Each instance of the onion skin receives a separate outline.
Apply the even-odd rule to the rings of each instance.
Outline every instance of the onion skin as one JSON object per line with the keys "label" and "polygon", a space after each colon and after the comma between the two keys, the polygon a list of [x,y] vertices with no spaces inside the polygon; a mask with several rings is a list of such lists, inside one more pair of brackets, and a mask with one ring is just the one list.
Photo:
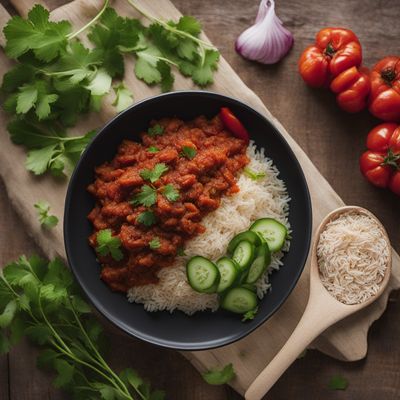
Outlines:
{"label": "onion skin", "polygon": [[283,26],[281,21],[275,13],[275,4],[274,0],[262,0],[260,4],[255,24],[244,31],[237,39],[235,43],[235,49],[239,54],[245,58],[265,64],[274,64],[278,62],[289,52],[292,47],[294,42],[293,35]]}

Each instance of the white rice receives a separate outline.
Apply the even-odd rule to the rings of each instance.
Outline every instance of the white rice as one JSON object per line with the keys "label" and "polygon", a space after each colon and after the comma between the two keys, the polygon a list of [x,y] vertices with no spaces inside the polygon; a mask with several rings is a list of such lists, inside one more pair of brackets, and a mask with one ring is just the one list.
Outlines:
{"label": "white rice", "polygon": [[385,274],[391,249],[378,223],[368,216],[355,213],[347,213],[328,223],[321,234],[317,247],[318,264],[322,283],[331,294],[339,301],[346,304],[357,304],[365,301],[378,293]]}
{"label": "white rice", "polygon": [[[247,167],[256,172],[265,173],[265,177],[256,181],[252,180],[242,172],[238,178],[239,192],[231,196],[225,196],[222,200],[219,208],[205,217],[202,222],[206,229],[205,233],[194,238],[186,243],[185,250],[186,255],[177,258],[174,264],[167,268],[163,268],[158,274],[160,280],[158,284],[130,288],[127,299],[131,302],[142,303],[147,311],[167,310],[171,312],[175,310],[180,310],[190,315],[198,311],[209,309],[215,311],[218,307],[218,298],[216,294],[202,294],[193,290],[187,282],[185,265],[188,259],[195,255],[201,255],[214,261],[225,255],[228,243],[237,233],[247,230],[256,219],[264,217],[273,217],[290,229],[288,220],[289,206],[289,199],[284,182],[278,178],[279,172],[270,159],[265,157],[263,149],[257,151],[254,144],[250,143],[247,153],[251,161]],[[270,288],[268,276],[273,270],[278,270],[282,264],[281,259],[284,253],[280,252],[274,254],[269,268],[257,283],[257,294],[261,299]],[[286,241],[283,251],[289,250],[289,241]]]}

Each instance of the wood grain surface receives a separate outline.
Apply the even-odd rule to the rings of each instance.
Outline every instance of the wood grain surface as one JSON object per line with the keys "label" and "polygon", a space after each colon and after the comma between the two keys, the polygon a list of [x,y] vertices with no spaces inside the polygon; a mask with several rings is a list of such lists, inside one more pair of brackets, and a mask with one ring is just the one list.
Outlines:
{"label": "wood grain surface", "polygon": [[[365,65],[370,66],[381,57],[398,52],[398,18],[400,14],[398,1],[339,0],[333,5],[329,1],[309,0],[278,1],[277,10],[282,20],[295,36],[295,45],[288,57],[276,66],[261,66],[242,59],[233,51],[233,43],[238,34],[253,21],[259,1],[239,1],[231,2],[204,0],[174,0],[174,4],[184,13],[194,15],[200,19],[208,36],[247,85],[259,95],[269,109],[283,124],[346,203],[364,206],[376,214],[384,224],[396,250],[400,251],[400,209],[399,198],[369,186],[361,177],[358,170],[358,156],[363,149],[366,132],[378,122],[366,113],[351,116],[343,113],[336,107],[334,97],[327,92],[310,90],[298,77],[296,63],[299,53],[312,39],[316,31],[323,26],[340,25],[352,28],[358,35],[363,45]],[[269,393],[265,399],[358,399],[371,400],[379,397],[386,400],[398,399],[400,391],[400,354],[398,340],[400,330],[398,294],[393,294],[386,312],[370,331],[368,359],[355,363],[341,363],[311,350],[292,366]],[[132,366],[157,385],[167,390],[168,399],[187,400],[205,399],[209,400],[240,399],[230,388],[209,386],[202,382],[201,377],[182,356],[175,352],[152,347],[141,342],[115,335],[110,326],[113,365],[117,367]],[[51,377],[35,368],[35,352],[29,344],[23,343],[12,351],[8,357],[0,357],[0,399],[24,400],[49,399],[64,399],[63,395],[51,388]],[[4,187],[0,187],[0,237],[4,238],[0,245],[0,262],[4,264],[24,252],[29,253],[36,251],[7,200]],[[330,378],[338,373],[349,380],[349,388],[340,394],[326,388]],[[51,8],[63,4],[61,0],[46,0]],[[12,12],[6,1],[1,3]]]}

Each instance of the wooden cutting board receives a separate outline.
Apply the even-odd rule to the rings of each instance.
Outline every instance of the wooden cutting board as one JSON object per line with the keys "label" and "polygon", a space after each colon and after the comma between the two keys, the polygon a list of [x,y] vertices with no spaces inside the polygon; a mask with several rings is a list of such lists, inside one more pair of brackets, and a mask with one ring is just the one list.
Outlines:
{"label": "wooden cutting board", "polygon": [[[238,377],[230,384],[242,394],[255,377],[280,348],[292,331],[303,312],[308,294],[308,264],[296,288],[280,310],[265,324],[246,338],[234,344],[222,348],[209,351],[183,353],[200,371],[233,362]],[[4,127],[6,123],[6,116],[1,113],[0,146],[0,173],[5,182],[10,199],[26,224],[28,230],[48,256],[59,255],[65,258],[61,222],[53,231],[45,232],[40,228],[33,205],[37,200],[47,200],[52,206],[52,211],[62,220],[66,182],[58,182],[50,177],[35,178],[24,169],[25,153],[23,149],[12,144]],[[310,189],[313,206],[313,225],[315,228],[326,213],[344,204],[318,171],[306,155],[274,117],[270,114],[261,101],[240,79],[226,62],[222,59],[215,77],[215,84],[208,89],[236,97],[252,106],[266,116],[284,136],[294,151],[305,173]],[[342,360],[356,360],[365,356],[367,349],[367,334],[370,326],[384,311],[390,291],[400,287],[400,258],[394,251],[393,256],[393,274],[388,290],[380,300],[367,309],[327,330],[312,346],[317,349]],[[94,16],[102,4],[102,0],[77,0],[53,11],[52,16],[55,20],[68,18],[78,28]],[[151,88],[135,78],[132,71],[133,59],[127,59],[125,83],[133,90],[136,101],[159,93],[159,88]],[[90,115],[73,130],[78,134],[100,126],[114,115],[115,111],[110,105],[111,99],[108,99],[100,114]],[[179,18],[180,12],[167,0],[150,1],[140,0],[139,4],[154,15],[164,18]],[[122,15],[137,16],[134,10],[123,0],[115,0],[112,5]],[[177,74],[174,89],[196,89],[191,81]],[[32,5],[30,0],[15,0],[11,2],[23,16]],[[1,75],[12,65],[2,53],[0,59],[0,71]],[[2,28],[9,17],[5,10],[0,7],[0,27]]]}

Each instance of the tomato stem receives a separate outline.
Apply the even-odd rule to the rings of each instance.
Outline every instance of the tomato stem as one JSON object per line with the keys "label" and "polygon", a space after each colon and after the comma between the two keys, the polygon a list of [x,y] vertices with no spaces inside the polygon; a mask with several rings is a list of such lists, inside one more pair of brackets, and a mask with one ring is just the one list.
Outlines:
{"label": "tomato stem", "polygon": [[329,57],[333,57],[333,55],[334,55],[336,51],[333,46],[332,42],[331,42],[326,46],[325,53],[325,54],[329,56]]}
{"label": "tomato stem", "polygon": [[386,156],[383,161],[382,164],[383,165],[391,166],[393,169],[399,171],[400,169],[400,162],[399,164],[400,158],[400,153],[396,154],[393,153],[392,149],[389,149]]}
{"label": "tomato stem", "polygon": [[392,85],[392,83],[396,78],[396,73],[394,68],[388,68],[381,71],[381,77],[384,81],[384,82],[390,86]]}

